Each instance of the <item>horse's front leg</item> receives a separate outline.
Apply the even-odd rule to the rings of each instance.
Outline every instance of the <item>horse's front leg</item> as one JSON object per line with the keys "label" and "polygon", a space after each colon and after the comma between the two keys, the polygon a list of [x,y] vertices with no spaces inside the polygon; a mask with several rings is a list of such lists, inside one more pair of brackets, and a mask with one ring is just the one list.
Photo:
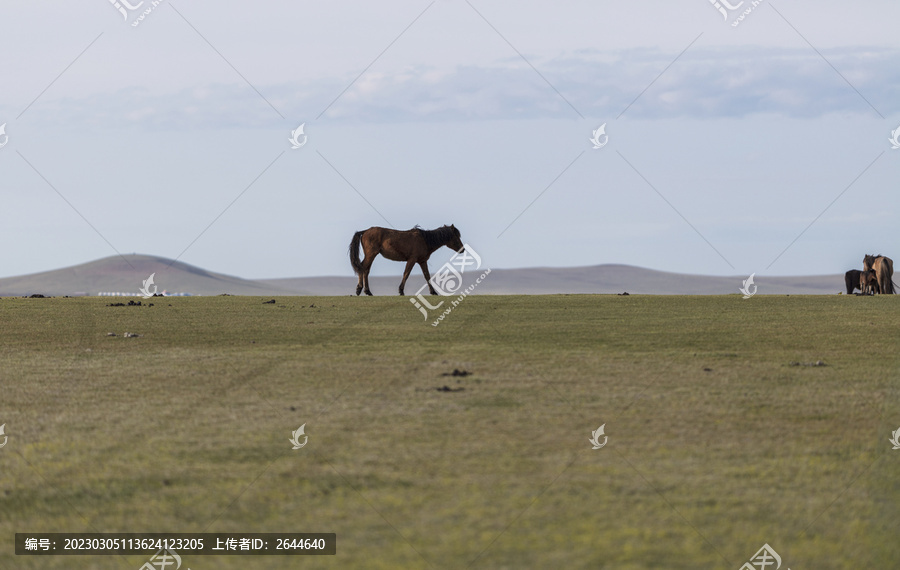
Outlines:
{"label": "horse's front leg", "polygon": [[427,264],[427,261],[423,261],[419,263],[419,264],[423,272],[424,277],[429,288],[431,295],[438,295],[433,286],[430,280],[430,275]]}
{"label": "horse's front leg", "polygon": [[406,282],[408,278],[415,263],[415,262],[411,260],[407,262],[401,282],[399,286],[399,294],[403,297]]}

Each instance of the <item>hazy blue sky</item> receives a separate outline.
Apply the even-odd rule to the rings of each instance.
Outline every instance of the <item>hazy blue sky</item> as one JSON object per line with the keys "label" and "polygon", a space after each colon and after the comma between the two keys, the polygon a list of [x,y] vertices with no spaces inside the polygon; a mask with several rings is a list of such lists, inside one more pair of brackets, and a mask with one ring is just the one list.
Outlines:
{"label": "hazy blue sky", "polygon": [[[900,124],[900,2],[884,0],[858,4],[836,1],[745,2],[725,18],[708,0],[536,3],[475,1],[309,2],[170,1],[144,3],[123,16],[109,0],[74,3],[0,2],[4,47],[0,56],[0,120],[9,138],[0,151],[0,277],[53,269],[121,253],[153,254],[248,278],[352,274],[345,252],[353,232],[374,225],[429,228],[453,222],[490,268],[628,263],[668,271],[727,275],[833,273],[860,266],[864,252],[900,256],[900,153],[888,140]],[[287,138],[303,122],[308,144],[293,150]],[[596,150],[588,138],[604,122],[609,143]],[[382,260],[374,265],[377,274],[400,274],[402,265]]]}

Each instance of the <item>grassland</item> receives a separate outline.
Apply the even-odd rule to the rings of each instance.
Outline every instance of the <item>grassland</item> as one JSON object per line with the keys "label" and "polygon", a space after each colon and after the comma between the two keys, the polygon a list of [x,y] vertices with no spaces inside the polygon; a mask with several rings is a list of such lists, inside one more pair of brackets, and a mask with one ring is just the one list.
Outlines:
{"label": "grassland", "polygon": [[[154,298],[138,307],[109,307],[110,298],[0,299],[0,419],[10,440],[0,451],[0,569],[139,568],[146,557],[26,557],[13,555],[14,532],[336,532],[338,554],[333,557],[186,557],[183,568],[474,568],[737,569],[766,542],[779,552],[787,569],[894,568],[900,557],[900,455],[887,440],[900,425],[900,304],[897,297],[629,297],[585,296],[477,296],[468,298],[437,328],[426,323],[405,297],[279,297],[273,305],[258,297]],[[310,443],[292,451],[289,436],[304,422]],[[603,423],[609,440],[604,449],[592,450],[588,438]]]}

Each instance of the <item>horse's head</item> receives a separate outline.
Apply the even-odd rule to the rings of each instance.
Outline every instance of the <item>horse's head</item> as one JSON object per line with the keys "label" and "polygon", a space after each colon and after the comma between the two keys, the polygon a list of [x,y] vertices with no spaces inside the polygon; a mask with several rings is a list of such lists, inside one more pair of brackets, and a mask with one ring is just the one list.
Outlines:
{"label": "horse's head", "polygon": [[872,255],[866,254],[864,257],[863,266],[866,271],[872,269],[876,257]]}
{"label": "horse's head", "polygon": [[461,235],[459,230],[453,225],[449,225],[450,233],[450,241],[446,244],[450,247],[455,251],[459,253],[464,253],[464,245],[461,239]]}

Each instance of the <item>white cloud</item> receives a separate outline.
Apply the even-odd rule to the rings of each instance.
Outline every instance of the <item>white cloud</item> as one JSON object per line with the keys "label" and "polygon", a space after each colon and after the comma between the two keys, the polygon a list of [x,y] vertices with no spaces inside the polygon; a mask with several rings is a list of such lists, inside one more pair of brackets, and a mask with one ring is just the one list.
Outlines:
{"label": "white cloud", "polygon": [[[628,50],[613,54],[588,51],[533,63],[552,87],[530,68],[510,59],[482,65],[442,68],[420,65],[367,71],[329,108],[323,119],[370,122],[558,118],[576,118],[567,100],[583,115],[602,116],[617,115],[643,92],[626,113],[633,118],[694,117],[738,117],[764,113],[796,117],[814,117],[837,112],[874,113],[868,102],[885,115],[893,112],[900,89],[900,50],[871,48],[824,53],[841,75],[809,49],[696,48],[684,55],[657,79],[674,54],[657,50]],[[32,119],[50,123],[62,121],[96,125],[126,122],[151,126],[264,126],[280,124],[281,119],[266,100],[286,117],[307,120],[318,115],[347,85],[336,81],[299,81],[256,86],[265,99],[238,79],[229,83],[191,85],[164,93],[129,86],[82,97],[46,95],[34,105]],[[8,106],[2,110],[8,116],[16,111]]]}

